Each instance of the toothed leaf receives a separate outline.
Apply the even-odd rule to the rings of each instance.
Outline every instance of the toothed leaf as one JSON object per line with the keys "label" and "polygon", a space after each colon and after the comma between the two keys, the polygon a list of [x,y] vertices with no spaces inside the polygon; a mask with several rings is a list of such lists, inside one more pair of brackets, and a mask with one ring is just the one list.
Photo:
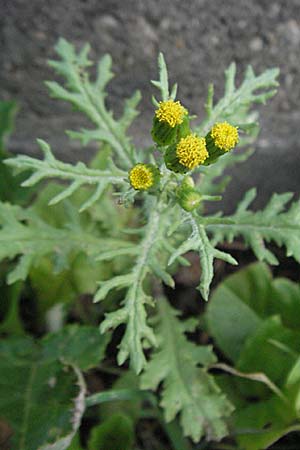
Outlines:
{"label": "toothed leaf", "polygon": [[87,44],[81,51],[77,53],[73,45],[61,38],[55,48],[60,60],[50,60],[49,64],[59,75],[63,76],[66,84],[62,85],[56,82],[46,82],[52,96],[69,102],[77,109],[86,115],[96,128],[89,130],[82,130],[78,132],[70,132],[72,138],[79,139],[85,144],[92,140],[109,143],[115,152],[120,164],[127,169],[133,164],[130,139],[126,136],[126,131],[138,113],[136,109],[140,96],[138,92],[128,101],[125,104],[123,117],[121,121],[117,121],[106,107],[105,100],[106,94],[105,90],[106,86],[113,76],[111,69],[112,62],[110,55],[104,55],[98,63],[96,80],[91,82],[88,68],[93,64],[88,58],[90,48]]}
{"label": "toothed leaf", "polygon": [[235,213],[231,216],[225,216],[222,224],[222,218],[218,217],[218,223],[211,223],[206,225],[206,230],[213,234],[214,242],[232,241],[237,238],[242,237],[246,244],[252,249],[256,256],[261,261],[265,261],[271,264],[278,264],[277,258],[270,249],[266,248],[266,243],[273,242],[279,246],[285,247],[287,256],[291,256],[300,263],[300,205],[299,201],[292,202],[290,206],[286,206],[292,197],[292,193],[274,194],[265,208],[258,211],[251,211],[248,208],[256,196],[256,192],[254,188],[246,193],[244,198],[240,203]]}
{"label": "toothed leaf", "polygon": [[227,434],[227,429],[225,419],[231,412],[233,408],[218,388],[213,378],[207,371],[206,367],[213,363],[216,359],[209,346],[197,346],[186,338],[185,331],[191,331],[190,323],[178,319],[178,311],[174,310],[165,299],[159,298],[158,303],[159,314],[158,318],[157,333],[160,339],[158,348],[154,353],[141,378],[142,388],[156,390],[162,382],[161,400],[160,404],[164,411],[166,422],[172,421],[179,413],[180,421],[185,436],[191,437],[194,442],[198,442],[205,434],[208,439],[219,440]]}

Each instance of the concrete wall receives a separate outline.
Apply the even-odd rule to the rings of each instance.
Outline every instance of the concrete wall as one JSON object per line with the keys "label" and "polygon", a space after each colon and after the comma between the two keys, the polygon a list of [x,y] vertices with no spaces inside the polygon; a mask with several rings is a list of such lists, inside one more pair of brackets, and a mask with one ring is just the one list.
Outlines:
{"label": "concrete wall", "polygon": [[0,20],[0,99],[17,99],[21,107],[17,122],[17,129],[9,145],[12,151],[36,154],[38,150],[35,141],[36,137],[44,138],[52,144],[56,154],[68,159],[88,158],[86,151],[82,152],[64,136],[64,128],[73,128],[82,123],[80,116],[72,112],[68,105],[49,99],[43,80],[52,79],[54,75],[46,64],[46,59],[54,56],[53,47],[59,36],[63,36],[79,46],[88,40],[91,44],[95,58],[108,51],[113,56],[116,77],[110,88],[111,93],[110,102],[118,112],[121,99],[137,88],[143,91],[140,116],[133,129],[136,142],[141,145],[149,143],[149,127],[152,114],[151,95],[153,90],[148,81],[157,76],[156,59],[158,51],[163,51],[167,60],[172,80],[179,82],[179,97],[192,111],[202,117],[204,113],[203,108],[208,82],[214,81],[217,97],[222,93],[224,69],[234,60],[238,64],[239,78],[249,62],[257,72],[273,66],[279,66],[281,71],[280,79],[281,85],[277,96],[261,109],[262,119],[262,130],[255,154],[248,163],[233,170],[234,180],[225,199],[226,208],[231,210],[232,200],[240,197],[243,191],[254,184],[258,184],[261,202],[274,191],[279,192],[289,190],[299,192],[300,154],[299,134],[300,114],[299,108],[300,92],[300,39],[299,0],[156,0],[0,0],[1,9]]}

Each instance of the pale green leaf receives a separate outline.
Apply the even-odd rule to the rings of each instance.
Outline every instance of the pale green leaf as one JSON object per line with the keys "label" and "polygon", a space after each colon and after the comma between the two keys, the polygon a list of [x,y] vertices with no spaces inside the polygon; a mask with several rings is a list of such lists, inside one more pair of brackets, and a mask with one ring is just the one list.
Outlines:
{"label": "pale green leaf", "polygon": [[[142,388],[156,390],[159,384],[162,382],[161,405],[164,410],[166,422],[173,420],[178,413],[180,417],[180,422],[185,436],[189,436],[197,443],[205,433],[209,439],[219,440],[227,434],[225,419],[232,411],[231,405],[220,392],[212,377],[206,371],[207,366],[216,361],[210,347],[198,347],[187,339],[184,333],[190,330],[190,324],[186,327],[184,322],[177,319],[178,312],[172,308],[164,298],[158,299],[159,322],[157,328],[157,332],[160,338],[158,349],[154,353],[142,376]],[[202,367],[198,367],[199,363]]]}
{"label": "pale green leaf", "polygon": [[[177,84],[174,85],[171,90],[171,95],[169,92],[169,85],[167,68],[166,63],[164,57],[162,53],[159,53],[158,59],[159,79],[158,81],[153,81],[152,79],[151,83],[160,91],[162,101],[166,101],[170,99],[175,100],[177,91]],[[158,103],[154,97],[153,99],[153,103],[154,103],[156,107]]]}
{"label": "pale green leaf", "polygon": [[44,154],[44,159],[42,160],[24,155],[18,155],[17,157],[6,159],[5,163],[10,166],[14,167],[20,171],[28,170],[33,171],[32,175],[22,183],[22,186],[32,186],[44,179],[60,179],[70,183],[69,187],[61,186],[61,192],[49,201],[49,205],[53,205],[69,197],[80,189],[84,185],[97,187],[96,189],[80,208],[80,212],[93,205],[99,198],[105,189],[109,186],[117,185],[118,186],[124,185],[127,178],[127,173],[120,170],[114,166],[110,166],[110,170],[100,170],[88,168],[84,163],[79,162],[75,165],[62,162],[56,159],[53,154],[49,145],[45,142],[39,139],[38,143]]}
{"label": "pale green leaf", "polygon": [[32,211],[23,209],[9,204],[0,202],[0,259],[13,259],[18,256],[21,256],[12,272],[8,276],[8,282],[13,283],[18,280],[26,278],[32,265],[38,263],[42,256],[50,255],[60,257],[68,264],[68,255],[72,252],[85,254],[89,257],[96,257],[99,253],[100,248],[104,252],[114,247],[124,246],[124,241],[105,237],[101,238],[80,228],[80,227],[69,229],[51,226],[43,221],[39,216]]}
{"label": "pale green leaf", "polygon": [[237,265],[236,260],[229,254],[216,249],[209,240],[204,227],[201,222],[197,217],[190,214],[189,219],[192,230],[190,237],[179,246],[170,257],[169,264],[173,262],[181,255],[191,250],[197,251],[199,253],[201,268],[201,277],[199,287],[198,287],[205,301],[208,300],[210,285],[213,278],[214,271],[213,264],[215,258],[221,259],[231,264]]}
{"label": "pale green leaf", "polygon": [[248,129],[255,138],[257,134],[257,123],[258,114],[251,112],[251,108],[254,103],[264,103],[270,98],[276,94],[276,88],[279,84],[276,80],[280,71],[276,68],[267,70],[260,75],[256,76],[252,68],[249,66],[245,74],[244,80],[238,88],[235,86],[236,66],[233,62],[225,72],[225,89],[224,96],[214,106],[213,101],[213,89],[210,84],[206,108],[207,112],[207,117],[197,129],[200,134],[206,134],[216,122],[226,120],[230,123]]}
{"label": "pale green leaf", "polygon": [[105,101],[106,94],[105,89],[107,84],[113,76],[111,69],[112,62],[110,55],[104,55],[98,63],[96,79],[93,83],[90,79],[88,68],[92,64],[87,57],[90,49],[87,44],[78,54],[75,50],[72,44],[61,38],[56,47],[56,51],[60,58],[59,60],[49,61],[49,65],[55,69],[55,71],[65,79],[65,85],[63,86],[55,82],[48,82],[46,83],[53,97],[70,102],[77,109],[82,112],[89,118],[96,128],[93,130],[77,132],[71,132],[71,137],[78,138],[86,144],[91,140],[104,141],[108,143],[115,152],[120,162],[125,168],[129,168],[133,164],[130,139],[126,136],[126,130],[137,114],[136,108],[139,98],[139,94],[137,94],[130,100],[126,102],[123,117],[120,123],[115,120],[112,113],[106,108]]}
{"label": "pale green leaf", "polygon": [[274,254],[266,247],[265,242],[273,242],[279,246],[285,247],[287,256],[293,256],[296,261],[300,262],[300,205],[299,201],[294,201],[289,207],[285,207],[293,195],[289,193],[281,194],[274,194],[265,208],[261,210],[254,212],[248,209],[248,207],[255,197],[255,190],[249,190],[233,215],[224,217],[224,222],[218,217],[216,223],[210,222],[205,227],[208,232],[212,233],[214,243],[227,241],[232,242],[235,238],[242,237],[245,242],[254,252],[257,258],[261,261],[265,261],[271,264],[279,264]]}
{"label": "pale green leaf", "polygon": [[[152,329],[147,322],[147,316],[146,305],[152,305],[152,297],[145,292],[144,284],[148,275],[152,273],[167,284],[173,286],[173,281],[170,275],[166,271],[164,258],[161,252],[161,244],[165,239],[166,230],[169,228],[170,222],[168,211],[164,213],[160,212],[161,204],[152,200],[151,212],[147,219],[147,224],[144,229],[144,233],[140,241],[136,244],[135,249],[132,253],[136,255],[131,267],[127,274],[119,275],[101,284],[99,289],[95,296],[96,301],[104,298],[111,289],[126,288],[121,308],[107,314],[100,327],[102,333],[115,328],[124,323],[126,327],[123,337],[119,346],[118,363],[122,365],[129,356],[130,358],[130,363],[137,374],[143,369],[146,363],[144,352],[144,346],[156,346],[156,340]],[[112,257],[119,257],[119,252],[123,250],[120,247],[119,251],[114,251],[109,255]]]}

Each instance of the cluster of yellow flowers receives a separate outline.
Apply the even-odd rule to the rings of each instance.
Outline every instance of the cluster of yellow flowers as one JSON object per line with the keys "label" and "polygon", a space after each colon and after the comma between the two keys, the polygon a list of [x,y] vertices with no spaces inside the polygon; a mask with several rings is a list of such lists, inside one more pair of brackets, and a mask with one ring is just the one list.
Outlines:
{"label": "cluster of yellow flowers", "polygon": [[[191,131],[189,122],[189,118],[187,109],[183,107],[179,101],[168,100],[159,103],[159,107],[155,112],[152,131],[151,133],[154,141],[159,147],[163,147],[165,164],[168,169],[176,173],[185,173],[194,169],[202,164],[208,165],[213,163],[221,156],[235,147],[239,140],[238,129],[227,122],[222,122],[216,123],[205,137],[201,137]],[[157,166],[150,164],[140,164],[134,166],[129,173],[129,180],[132,187],[137,190],[147,190],[156,186],[159,182],[160,175]]]}

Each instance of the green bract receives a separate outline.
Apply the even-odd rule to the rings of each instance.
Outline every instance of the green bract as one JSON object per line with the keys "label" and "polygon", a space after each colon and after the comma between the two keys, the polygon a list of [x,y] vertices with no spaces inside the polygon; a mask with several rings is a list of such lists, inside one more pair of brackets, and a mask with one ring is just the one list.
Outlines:
{"label": "green bract", "polygon": [[[159,80],[152,82],[160,91],[159,101],[154,98],[154,122],[149,125],[154,141],[151,149],[137,151],[128,134],[128,129],[138,113],[136,108],[140,99],[139,91],[125,102],[122,116],[117,120],[105,104],[106,86],[112,77],[110,56],[106,55],[98,62],[95,80],[90,78],[89,45],[77,53],[70,43],[60,38],[56,48],[58,59],[49,63],[64,82],[47,82],[51,96],[70,103],[90,120],[90,127],[67,132],[71,139],[78,139],[84,146],[94,142],[101,147],[99,155],[89,164],[70,164],[58,160],[47,142],[38,140],[44,159],[23,155],[7,158],[6,164],[26,174],[21,186],[31,187],[46,179],[64,181],[49,193],[49,207],[46,212],[36,204],[28,207],[9,204],[4,196],[0,205],[0,257],[13,261],[7,282],[11,284],[30,276],[34,283],[40,275],[41,264],[50,254],[54,272],[60,273],[73,265],[80,272],[79,258],[83,258],[82,270],[87,272],[88,292],[93,291],[95,302],[103,301],[99,308],[103,313],[99,332],[107,336],[121,324],[123,332],[118,347],[117,360],[120,365],[129,359],[131,367],[136,374],[142,373],[142,388],[155,390],[162,382],[161,403],[167,421],[172,421],[178,413],[185,435],[197,442],[204,435],[211,439],[221,439],[227,432],[226,418],[233,408],[218,387],[208,369],[217,360],[209,346],[195,346],[184,333],[194,330],[196,322],[182,321],[161,294],[163,285],[176,286],[172,276],[179,265],[187,265],[186,252],[194,251],[200,256],[201,274],[198,288],[204,300],[208,300],[214,273],[214,259],[220,259],[231,264],[239,264],[229,253],[218,248],[218,244],[240,237],[251,248],[258,259],[276,265],[277,258],[264,244],[271,242],[286,248],[286,254],[300,261],[300,203],[295,200],[287,206],[292,194],[275,194],[264,209],[255,212],[248,209],[255,196],[255,190],[249,191],[238,206],[235,213],[229,216],[205,214],[205,202],[219,199],[230,179],[221,175],[226,167],[247,159],[249,152],[244,149],[257,135],[258,113],[251,110],[254,103],[263,103],[276,93],[278,69],[267,70],[257,77],[249,67],[240,86],[235,85],[235,65],[231,65],[226,72],[224,97],[214,104],[212,86],[210,86],[206,107],[207,115],[202,123],[192,126],[191,116],[176,99],[177,85],[169,90],[167,69],[163,56],[159,54]],[[68,377],[74,378],[73,367],[75,358],[62,362],[57,355],[52,372],[65,379],[61,364],[71,367]],[[215,124],[223,124],[223,130],[239,128],[240,137],[217,136]],[[109,424],[93,434],[95,442],[112,429]],[[9,352],[17,365],[20,356],[14,347],[2,351]],[[54,222],[49,221],[49,210],[61,206]],[[100,263],[109,268],[104,277],[96,274]],[[51,340],[35,351],[50,353]],[[125,420],[124,428],[130,431],[128,440],[131,444],[132,423]],[[36,360],[32,358],[27,361],[26,371],[30,371]],[[194,179],[185,177],[192,169]],[[61,356],[69,358],[66,350]],[[71,400],[66,394],[66,405]],[[64,428],[58,434],[64,436]]]}

